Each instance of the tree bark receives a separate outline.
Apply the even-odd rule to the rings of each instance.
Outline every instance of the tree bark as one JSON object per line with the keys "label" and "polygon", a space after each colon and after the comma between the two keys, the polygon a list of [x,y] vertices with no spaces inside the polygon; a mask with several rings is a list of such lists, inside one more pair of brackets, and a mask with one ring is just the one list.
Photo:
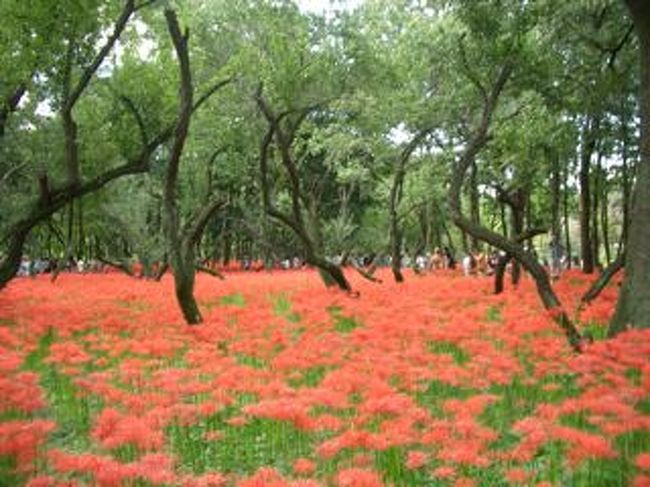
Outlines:
{"label": "tree bark", "polygon": [[601,179],[601,163],[602,153],[598,149],[597,160],[593,173],[592,206],[591,212],[592,222],[592,246],[593,263],[596,268],[600,268],[600,227],[599,223],[600,211]]}
{"label": "tree bark", "polygon": [[625,254],[625,272],[622,286],[614,316],[610,324],[609,335],[615,335],[629,327],[634,328],[650,328],[650,245],[650,226],[647,222],[650,218],[650,3],[645,0],[625,0],[633,20],[639,41],[640,61],[641,68],[640,99],[641,114],[640,159],[638,163],[636,184],[633,191],[629,230]]}
{"label": "tree bark", "polygon": [[601,171],[601,186],[600,202],[601,208],[601,226],[603,247],[605,252],[606,265],[609,266],[612,261],[612,257],[609,232],[609,190],[605,172]]}
{"label": "tree bark", "polygon": [[561,186],[561,181],[560,158],[556,151],[547,150],[547,153],[551,160],[551,237],[553,242],[561,242],[560,206]]}
{"label": "tree bark", "polygon": [[[480,196],[478,188],[478,168],[475,160],[470,167],[469,187],[470,213],[470,218],[476,225],[480,225]],[[471,253],[478,253],[480,249],[480,242],[475,237],[471,236],[470,241]]]}
{"label": "tree bark", "polygon": [[570,231],[570,222],[569,199],[570,192],[569,183],[569,164],[567,164],[564,174],[563,193],[563,217],[565,238],[565,242],[567,261],[567,268],[571,269],[573,265],[572,245]]}
{"label": "tree bark", "polygon": [[593,247],[591,227],[591,204],[590,171],[591,159],[596,143],[595,130],[597,123],[594,118],[589,117],[583,124],[582,131],[579,177],[580,189],[580,225],[582,269],[584,273],[589,274],[594,272],[594,262]]}

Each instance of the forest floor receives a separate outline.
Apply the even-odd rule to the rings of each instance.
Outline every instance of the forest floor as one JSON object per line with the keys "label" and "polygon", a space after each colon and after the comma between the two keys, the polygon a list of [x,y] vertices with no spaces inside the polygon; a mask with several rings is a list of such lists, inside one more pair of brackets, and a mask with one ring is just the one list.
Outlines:
{"label": "forest floor", "polygon": [[[650,486],[650,331],[628,331],[614,340],[604,340],[606,323],[613,310],[617,292],[616,283],[575,318],[597,338],[581,355],[573,354],[549,316],[542,311],[530,279],[499,296],[491,295],[492,281],[443,272],[421,276],[407,274],[407,282],[396,286],[385,273],[383,285],[350,276],[359,298],[324,289],[313,271],[231,273],[224,282],[201,274],[195,291],[206,322],[193,328],[183,324],[173,296],[173,284],[168,275],[160,284],[116,274],[61,275],[54,285],[45,277],[15,279],[0,295],[0,485],[61,486],[81,485],[278,486],[468,486],[473,485]],[[555,287],[570,311],[590,282],[579,273],[566,273]]]}

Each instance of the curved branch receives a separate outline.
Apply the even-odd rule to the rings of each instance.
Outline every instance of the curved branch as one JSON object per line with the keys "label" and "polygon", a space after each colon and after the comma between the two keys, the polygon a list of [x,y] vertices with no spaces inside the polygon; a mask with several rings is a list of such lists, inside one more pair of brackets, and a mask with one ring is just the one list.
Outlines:
{"label": "curved branch", "polygon": [[187,229],[185,238],[187,245],[195,245],[199,242],[207,224],[210,219],[216,212],[224,207],[227,203],[220,198],[215,198],[209,202],[191,219],[192,225]]}
{"label": "curved branch", "polygon": [[625,252],[621,252],[613,262],[602,272],[598,278],[592,285],[583,295],[580,300],[581,306],[585,305],[597,298],[617,272],[623,268],[625,264]]}
{"label": "curved branch", "polygon": [[119,99],[133,116],[138,126],[142,143],[145,145],[148,143],[148,135],[145,123],[140,112],[131,98],[124,94],[119,94],[118,97]]}

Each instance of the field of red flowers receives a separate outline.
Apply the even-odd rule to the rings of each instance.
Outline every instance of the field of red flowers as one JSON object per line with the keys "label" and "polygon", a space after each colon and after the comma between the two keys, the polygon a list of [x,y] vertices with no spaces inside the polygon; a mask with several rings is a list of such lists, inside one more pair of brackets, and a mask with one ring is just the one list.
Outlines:
{"label": "field of red flowers", "polygon": [[[571,351],[549,317],[541,309],[531,281],[498,297],[490,294],[491,281],[445,273],[409,277],[403,285],[352,280],[361,296],[353,297],[324,289],[313,271],[287,271],[271,273],[232,273],[225,282],[199,275],[196,291],[206,322],[193,328],[184,325],[173,298],[171,279],[156,283],[115,274],[62,275],[54,285],[45,276],[15,280],[0,295],[0,485],[59,486],[91,485],[252,486],[469,486],[473,485],[650,486],[650,331],[628,331],[614,340],[601,339],[616,298],[615,285],[577,317],[597,338],[579,357]],[[582,275],[567,273],[556,287],[570,310],[589,283]]]}

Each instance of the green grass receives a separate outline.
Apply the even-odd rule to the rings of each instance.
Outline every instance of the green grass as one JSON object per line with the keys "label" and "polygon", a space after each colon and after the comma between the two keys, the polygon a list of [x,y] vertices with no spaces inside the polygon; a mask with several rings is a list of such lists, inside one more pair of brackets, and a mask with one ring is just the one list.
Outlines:
{"label": "green grass", "polygon": [[97,398],[79,394],[79,391],[68,376],[60,372],[55,365],[44,362],[48,355],[50,346],[56,339],[55,332],[51,330],[42,337],[36,350],[27,356],[23,367],[40,375],[40,385],[44,391],[48,407],[42,413],[56,422],[58,428],[49,436],[48,447],[62,448],[77,451],[88,449],[91,445],[89,434],[93,416],[102,409],[102,402]]}
{"label": "green grass", "polygon": [[[166,430],[172,452],[178,456],[180,462],[188,473],[199,474],[212,471],[242,475],[250,475],[263,466],[273,466],[284,474],[290,474],[292,465],[296,458],[311,455],[314,447],[314,439],[308,434],[288,422],[261,418],[253,418],[246,424],[239,426],[231,426],[226,421],[237,413],[244,400],[235,407],[231,407],[200,422],[189,426],[172,425]],[[207,441],[205,434],[210,431],[220,431],[221,437],[215,441]]]}
{"label": "green grass", "polygon": [[427,344],[427,348],[429,352],[437,354],[448,354],[452,356],[456,364],[461,365],[469,361],[470,357],[468,353],[456,344],[451,342],[443,341],[429,341]]}
{"label": "green grass", "polygon": [[240,354],[236,354],[237,363],[257,369],[263,369],[267,367],[268,363],[267,361],[250,355]]}
{"label": "green grass", "polygon": [[242,293],[237,292],[229,295],[225,295],[219,298],[219,304],[223,306],[232,306],[242,308],[246,306],[246,302],[245,298]]}
{"label": "green grass", "polygon": [[444,401],[448,399],[466,399],[477,393],[477,391],[469,388],[451,385],[437,380],[429,381],[427,388],[423,391],[416,392],[415,397],[418,404],[428,409],[435,416],[441,417],[444,416],[442,406]]}
{"label": "green grass", "polygon": [[301,318],[299,314],[292,310],[292,306],[290,301],[286,294],[279,294],[277,295],[271,295],[270,300],[275,314],[285,319],[291,323],[296,323],[300,322]]}
{"label": "green grass", "polygon": [[301,371],[301,377],[298,379],[289,379],[288,381],[289,385],[295,388],[304,387],[317,387],[328,372],[333,368],[323,365],[317,365]]}
{"label": "green grass", "polygon": [[499,323],[503,322],[503,318],[501,312],[501,306],[499,305],[493,305],[488,308],[488,309],[486,313],[486,320],[490,322],[494,322]]}
{"label": "green grass", "polygon": [[342,334],[347,334],[359,327],[363,325],[353,317],[341,314],[342,309],[337,306],[331,306],[327,308],[334,321],[334,327],[336,331]]}

